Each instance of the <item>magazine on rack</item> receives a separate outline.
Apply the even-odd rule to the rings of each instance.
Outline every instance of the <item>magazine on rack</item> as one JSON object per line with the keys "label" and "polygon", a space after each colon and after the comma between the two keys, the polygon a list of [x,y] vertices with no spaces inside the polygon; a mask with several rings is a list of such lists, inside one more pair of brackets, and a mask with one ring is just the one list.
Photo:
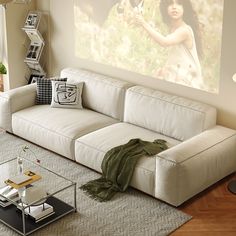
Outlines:
{"label": "magazine on rack", "polygon": [[25,60],[26,61],[38,61],[39,59],[44,45],[41,43],[35,42],[31,42],[30,46],[29,46]]}

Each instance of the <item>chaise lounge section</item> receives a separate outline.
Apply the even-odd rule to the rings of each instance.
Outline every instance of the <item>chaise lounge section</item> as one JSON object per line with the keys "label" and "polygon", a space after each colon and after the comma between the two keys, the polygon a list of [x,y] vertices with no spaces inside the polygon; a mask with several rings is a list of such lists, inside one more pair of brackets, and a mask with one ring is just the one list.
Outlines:
{"label": "chaise lounge section", "polygon": [[216,109],[208,105],[141,86],[133,85],[127,82],[84,70],[68,68],[61,71],[61,77],[67,77],[69,82],[82,81],[84,85],[82,97],[83,109],[52,108],[48,105],[35,105],[36,85],[29,85],[0,94],[0,127],[12,133],[62,155],[101,173],[101,163],[106,152],[114,147],[125,143],[134,137],[149,141],[156,139],[166,139],[169,148],[153,157],[141,157],[136,166],[131,182],[131,186],[168,203],[172,205],[177,206],[236,170],[236,131],[216,124]]}
{"label": "chaise lounge section", "polygon": [[171,204],[177,206],[195,195],[229,174],[235,171],[236,165],[235,157],[236,149],[236,131],[220,126],[216,126],[216,109],[210,106],[193,101],[139,86],[128,88],[125,101],[124,122],[111,125],[98,130],[81,137],[76,140],[75,145],[76,161],[91,168],[101,172],[101,164],[104,154],[113,147],[127,142],[133,138],[139,138],[150,141],[158,138],[167,140],[169,149],[162,152],[153,157],[142,157],[139,161],[135,169],[131,184],[134,187],[155,197]]}

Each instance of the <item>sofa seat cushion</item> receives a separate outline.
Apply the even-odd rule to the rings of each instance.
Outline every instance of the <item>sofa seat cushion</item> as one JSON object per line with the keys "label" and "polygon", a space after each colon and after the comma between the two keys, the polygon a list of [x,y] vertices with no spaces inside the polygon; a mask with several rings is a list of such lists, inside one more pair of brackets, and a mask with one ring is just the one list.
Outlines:
{"label": "sofa seat cushion", "polygon": [[13,133],[39,145],[58,153],[71,159],[74,159],[74,140],[81,136],[96,130],[115,123],[118,121],[108,116],[90,110],[84,109],[74,109],[52,108],[48,105],[36,105],[19,111],[13,114],[12,119],[12,125]]}
{"label": "sofa seat cushion", "polygon": [[[104,156],[107,151],[116,146],[121,145],[127,143],[131,139],[136,138],[140,138],[147,141],[153,141],[156,139],[163,139],[167,141],[168,148],[177,145],[180,141],[173,139],[157,133],[131,124],[125,123],[118,123],[93,132],[77,139],[75,142],[75,157],[76,161],[97,171],[101,173],[101,164]],[[155,171],[156,159],[153,157],[149,157],[145,156],[140,158],[135,169],[131,183],[131,187],[132,186],[149,194],[154,195],[155,189]]]}

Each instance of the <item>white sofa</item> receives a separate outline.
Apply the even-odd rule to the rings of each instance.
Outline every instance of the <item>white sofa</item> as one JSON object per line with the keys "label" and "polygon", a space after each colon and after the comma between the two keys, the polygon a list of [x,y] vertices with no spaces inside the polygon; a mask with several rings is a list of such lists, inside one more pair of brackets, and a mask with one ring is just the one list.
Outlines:
{"label": "white sofa", "polygon": [[84,109],[51,108],[50,105],[35,105],[36,85],[34,84],[14,89],[0,94],[0,127],[12,133],[62,155],[101,173],[101,164],[104,154],[111,148],[125,143],[134,138],[139,138],[150,141],[159,138],[167,140],[169,148],[153,157],[142,157],[138,162],[131,182],[131,186],[175,206],[179,205],[224,177],[230,174],[236,170],[236,131],[228,128],[216,125],[216,109],[208,105],[140,86],[136,86],[127,82],[79,69],[65,68],[61,73],[61,77],[67,77],[69,81],[84,81],[84,87],[82,96]]}

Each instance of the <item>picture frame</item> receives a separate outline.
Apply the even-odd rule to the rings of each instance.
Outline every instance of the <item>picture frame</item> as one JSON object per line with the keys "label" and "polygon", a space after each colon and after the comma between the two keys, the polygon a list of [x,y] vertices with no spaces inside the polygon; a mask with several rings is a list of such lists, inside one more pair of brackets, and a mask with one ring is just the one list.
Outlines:
{"label": "picture frame", "polygon": [[26,62],[27,60],[30,61],[39,61],[41,54],[44,44],[36,42],[31,42],[31,44],[29,46],[26,56]]}
{"label": "picture frame", "polygon": [[37,29],[38,27],[41,16],[41,13],[39,12],[29,12],[27,16],[25,21],[24,28],[33,29]]}
{"label": "picture frame", "polygon": [[28,79],[28,84],[36,83],[37,82],[37,78],[42,78],[43,76],[44,75],[39,75],[31,74],[29,80]]}

